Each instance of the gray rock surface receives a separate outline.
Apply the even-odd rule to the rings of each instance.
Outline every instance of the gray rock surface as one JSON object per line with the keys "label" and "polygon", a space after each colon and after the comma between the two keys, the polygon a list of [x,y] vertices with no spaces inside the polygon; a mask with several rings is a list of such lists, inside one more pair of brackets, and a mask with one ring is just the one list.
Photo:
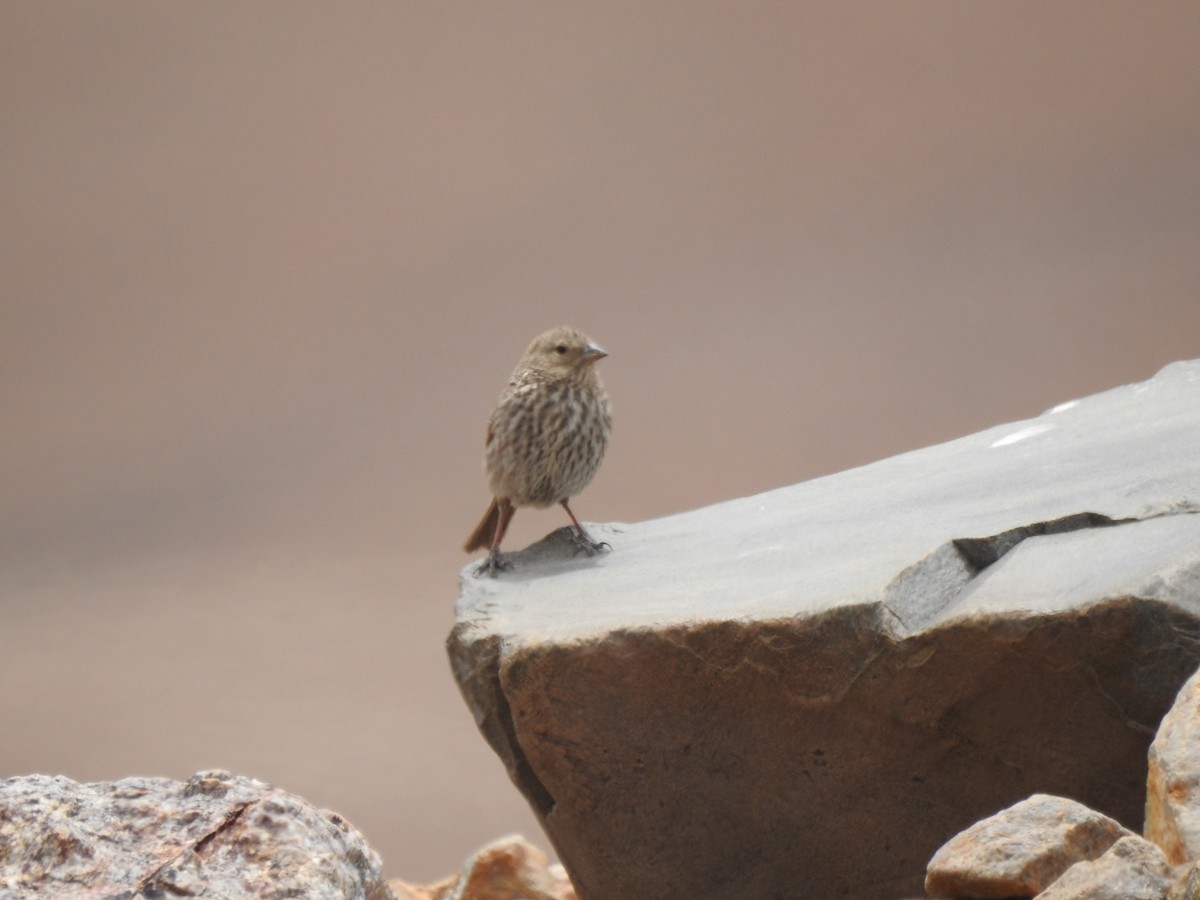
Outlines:
{"label": "gray rock surface", "polygon": [[930,862],[924,889],[932,898],[995,898],[1032,897],[1042,892],[1076,864],[1099,858],[1121,839],[1135,836],[1116,821],[1066,798],[1037,794],[966,829],[941,847]]}
{"label": "gray rock surface", "polygon": [[577,559],[559,533],[513,559],[514,568],[497,579],[475,579],[466,568],[449,650],[455,674],[476,721],[547,829],[581,898],[881,898],[919,893],[926,861],[949,837],[986,815],[1037,792],[1067,795],[1136,829],[1142,821],[1147,745],[1176,692],[1200,661],[1200,399],[1199,361],[1171,365],[1149,381],[1058,406],[1039,417],[802,484],[651,522],[594,529],[614,550],[602,556]]}
{"label": "gray rock surface", "polygon": [[299,798],[258,781],[220,771],[199,772],[185,783],[163,778],[128,778],[116,782],[80,784],[64,777],[28,776],[0,780],[0,897],[47,897],[55,900],[176,897],[272,898],[301,897],[319,900],[389,900],[393,896],[382,877],[380,860],[352,826],[339,816],[316,809]]}

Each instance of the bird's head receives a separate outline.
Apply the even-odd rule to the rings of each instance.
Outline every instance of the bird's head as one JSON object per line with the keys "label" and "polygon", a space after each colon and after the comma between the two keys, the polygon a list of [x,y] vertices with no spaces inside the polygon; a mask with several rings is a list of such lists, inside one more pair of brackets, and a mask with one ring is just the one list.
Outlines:
{"label": "bird's head", "polygon": [[608,355],[606,351],[590,340],[587,336],[575,329],[567,327],[559,327],[539,335],[528,347],[522,365],[531,368],[535,368],[559,377],[567,377],[589,371],[594,363]]}

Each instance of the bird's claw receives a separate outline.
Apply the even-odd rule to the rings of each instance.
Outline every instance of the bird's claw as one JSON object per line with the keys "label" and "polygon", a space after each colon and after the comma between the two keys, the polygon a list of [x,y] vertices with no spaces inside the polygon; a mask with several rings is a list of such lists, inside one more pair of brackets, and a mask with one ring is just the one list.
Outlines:
{"label": "bird's claw", "polygon": [[496,577],[498,572],[512,570],[512,564],[504,560],[499,553],[488,555],[488,557],[474,570],[475,577]]}
{"label": "bird's claw", "polygon": [[577,535],[575,537],[575,555],[584,554],[588,556],[594,556],[603,552],[610,552],[612,549],[611,545],[603,541],[594,541],[586,535]]}

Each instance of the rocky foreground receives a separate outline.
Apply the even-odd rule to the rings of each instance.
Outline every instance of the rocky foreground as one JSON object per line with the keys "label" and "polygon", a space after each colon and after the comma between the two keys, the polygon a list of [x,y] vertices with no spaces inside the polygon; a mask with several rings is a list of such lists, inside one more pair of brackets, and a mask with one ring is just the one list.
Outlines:
{"label": "rocky foreground", "polygon": [[[32,776],[0,781],[0,897],[94,898],[239,897],[371,900],[579,900],[565,870],[517,835],[501,839],[475,853],[458,873],[430,886],[383,879],[379,858],[346,820],[269,785],[221,771],[200,772],[186,782],[132,778],[112,783],[78,784],[67,779]],[[1037,794],[966,829],[941,847],[930,862],[924,886],[932,898],[1041,898],[1045,900],[1200,900],[1200,675],[1190,678],[1162,723],[1151,749],[1144,838],[1111,818],[1066,798]]]}
{"label": "rocky foreground", "polygon": [[576,900],[562,866],[551,866],[542,852],[518,837],[504,838],[472,855],[460,873],[434,885],[418,886],[383,878],[381,859],[347,820],[261,781],[215,770],[198,773],[184,782],[163,778],[128,778],[113,782],[80,784],[64,777],[28,776],[0,780],[0,898],[45,898],[49,900],[122,900],[181,897],[342,900]]}

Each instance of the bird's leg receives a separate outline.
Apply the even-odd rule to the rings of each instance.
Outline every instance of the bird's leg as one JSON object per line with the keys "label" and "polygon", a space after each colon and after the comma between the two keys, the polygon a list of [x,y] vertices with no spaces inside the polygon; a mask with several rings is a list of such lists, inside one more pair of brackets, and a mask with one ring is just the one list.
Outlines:
{"label": "bird's leg", "polygon": [[603,551],[611,550],[611,546],[606,542],[593,541],[579,522],[568,505],[568,498],[559,501],[569,517],[576,530],[574,539],[579,552],[583,552],[590,556]]}
{"label": "bird's leg", "polygon": [[494,578],[498,572],[511,569],[512,565],[503,560],[500,550],[500,545],[508,526],[515,511],[513,504],[506,498],[499,498],[497,510],[497,520],[486,560],[477,567],[475,571],[476,576],[486,575]]}

